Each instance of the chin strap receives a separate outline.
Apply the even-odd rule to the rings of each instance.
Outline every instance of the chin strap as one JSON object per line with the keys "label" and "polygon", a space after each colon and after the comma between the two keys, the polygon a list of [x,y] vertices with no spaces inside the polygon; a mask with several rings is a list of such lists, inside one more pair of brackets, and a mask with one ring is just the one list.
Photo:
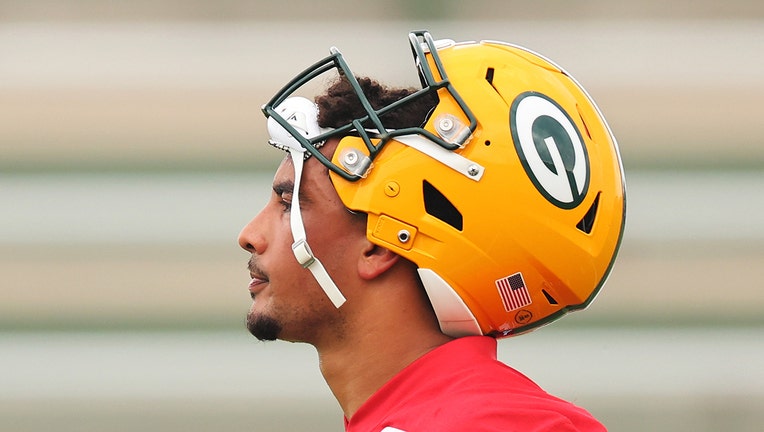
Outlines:
{"label": "chin strap", "polygon": [[301,148],[297,149],[289,147],[289,151],[294,167],[294,188],[292,194],[292,203],[290,213],[290,224],[294,241],[292,248],[295,257],[302,266],[310,271],[325,293],[332,302],[337,309],[347,300],[341,292],[319,260],[313,254],[307,242],[306,235],[302,219],[299,201],[299,193],[304,161],[304,156],[305,150]]}

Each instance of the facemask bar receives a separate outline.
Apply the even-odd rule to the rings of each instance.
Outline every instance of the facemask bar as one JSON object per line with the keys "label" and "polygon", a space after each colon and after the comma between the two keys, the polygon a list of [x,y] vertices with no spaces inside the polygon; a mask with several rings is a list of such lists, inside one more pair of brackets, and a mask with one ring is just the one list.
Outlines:
{"label": "facemask bar", "polygon": [[[413,57],[419,70],[423,88],[395,102],[376,110],[371,106],[355,76],[337,48],[331,47],[329,56],[314,64],[293,79],[278,92],[262,109],[265,116],[275,120],[296,139],[309,155],[314,156],[325,166],[348,181],[356,181],[364,177],[366,173],[351,173],[334,163],[318,151],[317,145],[332,137],[340,137],[355,133],[359,135],[366,146],[371,162],[386,143],[398,136],[407,135],[420,135],[448,150],[456,150],[465,144],[477,127],[477,121],[474,115],[449,81],[437,52],[436,43],[427,31],[417,31],[409,34]],[[333,69],[337,69],[338,73],[349,81],[366,113],[363,117],[354,120],[348,124],[310,138],[305,138],[274,109],[308,82]],[[422,127],[413,127],[388,130],[381,119],[384,115],[418,98],[428,95],[438,98],[437,91],[444,88],[458,105],[469,124],[465,132],[448,141]],[[428,52],[432,57],[440,80],[437,80],[426,58]],[[369,123],[373,124],[373,129],[362,126]]]}

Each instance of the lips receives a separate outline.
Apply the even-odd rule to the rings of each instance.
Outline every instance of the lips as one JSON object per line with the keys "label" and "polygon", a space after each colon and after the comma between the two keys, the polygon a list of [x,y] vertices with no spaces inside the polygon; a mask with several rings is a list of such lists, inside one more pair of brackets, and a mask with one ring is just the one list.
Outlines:
{"label": "lips", "polygon": [[260,285],[268,282],[268,280],[260,277],[252,276],[252,278],[249,285],[250,290]]}
{"label": "lips", "polygon": [[249,285],[249,289],[252,299],[259,292],[261,291],[268,282],[268,280],[263,276],[258,275],[250,274],[251,278]]}
{"label": "lips", "polygon": [[251,280],[249,284],[249,290],[252,297],[254,298],[255,294],[262,290],[269,281],[267,276],[265,274],[259,267],[254,256],[248,261],[248,267]]}

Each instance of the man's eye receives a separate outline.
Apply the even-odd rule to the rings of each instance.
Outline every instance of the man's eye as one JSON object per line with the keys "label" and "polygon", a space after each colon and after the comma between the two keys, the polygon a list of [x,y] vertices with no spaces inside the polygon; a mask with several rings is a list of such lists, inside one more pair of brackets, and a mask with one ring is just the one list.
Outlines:
{"label": "man's eye", "polygon": [[289,212],[291,209],[292,204],[291,199],[292,198],[291,193],[282,193],[279,198],[279,203],[282,207],[284,212]]}
{"label": "man's eye", "polygon": [[289,212],[291,209],[291,202],[283,199],[281,199],[280,202],[284,212]]}

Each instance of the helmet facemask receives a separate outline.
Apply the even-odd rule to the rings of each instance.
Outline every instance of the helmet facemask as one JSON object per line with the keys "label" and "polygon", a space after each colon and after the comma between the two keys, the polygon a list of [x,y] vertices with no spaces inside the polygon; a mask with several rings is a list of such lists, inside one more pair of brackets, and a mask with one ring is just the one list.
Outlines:
{"label": "helmet facemask", "polygon": [[[337,48],[331,47],[329,56],[316,63],[298,75],[278,92],[262,109],[265,116],[280,125],[306,151],[306,157],[314,156],[334,173],[349,181],[356,181],[364,177],[376,157],[388,142],[402,136],[419,135],[448,150],[458,149],[466,143],[477,126],[477,120],[451,84],[437,56],[437,46],[454,42],[448,41],[434,41],[428,32],[414,32],[409,35],[412,51],[418,70],[422,88],[401,99],[383,107],[373,107],[343,56]],[[336,128],[326,129],[315,135],[307,136],[296,128],[278,112],[277,107],[315,80],[326,79],[327,74],[338,75],[340,79],[346,79],[354,89],[359,103],[364,109],[364,115]],[[461,112],[459,117],[452,115],[439,121],[442,127],[437,134],[423,128],[426,119],[422,119],[422,125],[392,129],[385,125],[384,115],[411,103],[416,99],[428,96],[437,98],[440,91],[447,92],[459,105]],[[318,151],[320,144],[332,137],[342,137],[352,135],[360,137],[365,145],[366,158],[360,163],[350,157],[351,163],[344,161],[338,165]],[[426,57],[433,58],[435,69],[431,67]]]}
{"label": "helmet facemask", "polygon": [[[262,109],[267,119],[267,126],[270,137],[269,144],[289,153],[293,161],[295,176],[292,207],[290,213],[290,224],[293,235],[293,253],[300,264],[311,271],[327,295],[338,308],[345,302],[345,298],[308,245],[298,200],[303,161],[313,156],[334,173],[349,181],[357,181],[365,177],[372,166],[373,160],[390,141],[394,139],[420,151],[476,180],[482,176],[483,168],[450,151],[464,146],[478,123],[466,105],[462,104],[463,118],[467,119],[468,125],[450,114],[440,122],[442,126],[439,136],[423,128],[426,118],[417,126],[393,129],[385,126],[384,115],[426,96],[437,97],[438,90],[443,89],[456,100],[462,100],[450,84],[437,58],[437,44],[427,32],[410,33],[411,46],[423,88],[386,106],[375,109],[364,93],[360,84],[338,49],[332,46],[329,56],[308,68],[283,87]],[[295,94],[312,81],[334,72],[342,79],[346,79],[353,88],[365,115],[337,128],[322,128],[317,124],[318,109],[314,102]],[[333,162],[318,150],[331,137],[358,136],[365,145],[365,150],[355,149],[344,152]],[[437,77],[424,57],[430,53],[435,60]]]}

